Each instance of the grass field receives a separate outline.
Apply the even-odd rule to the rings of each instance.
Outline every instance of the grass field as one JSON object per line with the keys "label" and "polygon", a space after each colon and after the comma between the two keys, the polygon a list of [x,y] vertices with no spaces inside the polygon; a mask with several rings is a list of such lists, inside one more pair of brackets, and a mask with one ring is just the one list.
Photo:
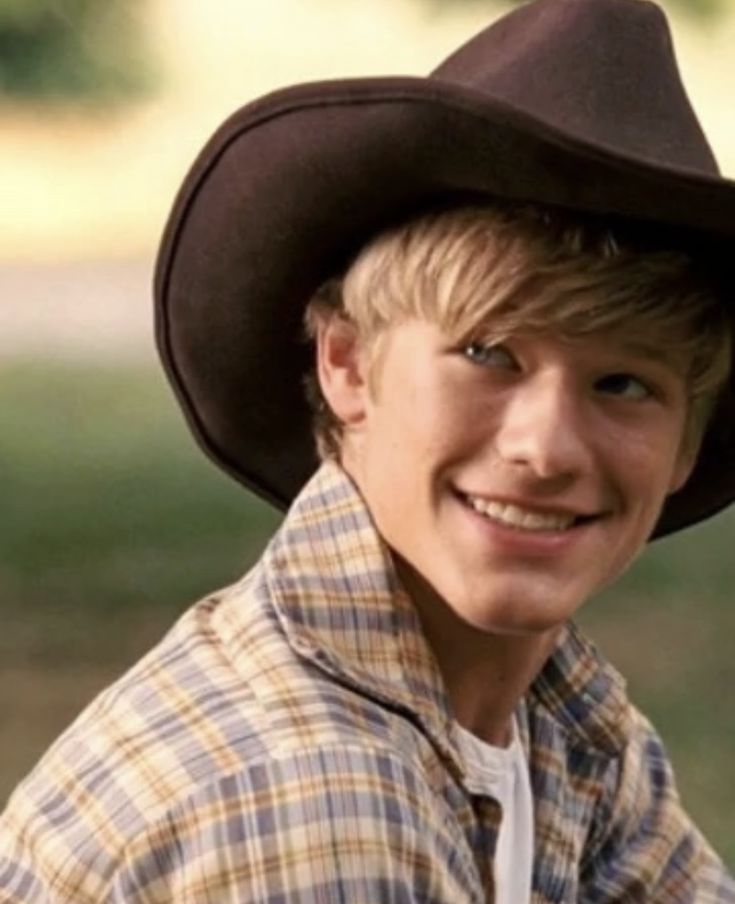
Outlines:
{"label": "grass field", "polygon": [[[209,465],[192,444],[161,375],[132,367],[90,367],[20,361],[0,367],[0,492],[3,504],[0,525],[0,663],[0,801],[53,737],[102,685],[117,675],[164,631],[190,601],[238,576],[255,557],[279,518]],[[632,695],[652,717],[665,737],[676,766],[685,803],[728,862],[735,865],[735,671],[733,662],[735,559],[735,517],[727,516],[654,545],[620,585],[591,604],[582,621],[629,679]]]}

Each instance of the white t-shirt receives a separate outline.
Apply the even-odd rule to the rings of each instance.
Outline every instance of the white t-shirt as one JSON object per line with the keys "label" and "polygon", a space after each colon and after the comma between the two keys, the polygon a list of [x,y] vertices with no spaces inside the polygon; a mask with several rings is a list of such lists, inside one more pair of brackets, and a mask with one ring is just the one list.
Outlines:
{"label": "white t-shirt", "polygon": [[496,847],[495,874],[496,904],[530,904],[533,857],[533,802],[528,765],[514,719],[512,743],[506,748],[494,747],[455,723],[456,737],[467,767],[469,782],[473,790],[493,797],[501,805],[503,813]]}

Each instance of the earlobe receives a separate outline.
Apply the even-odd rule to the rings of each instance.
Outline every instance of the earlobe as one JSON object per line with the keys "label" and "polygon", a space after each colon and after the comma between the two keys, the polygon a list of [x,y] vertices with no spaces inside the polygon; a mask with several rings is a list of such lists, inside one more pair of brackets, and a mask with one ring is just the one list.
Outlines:
{"label": "earlobe", "polygon": [[673,471],[668,491],[669,495],[677,492],[684,487],[692,473],[696,464],[700,446],[700,444],[688,443],[685,447],[680,450],[678,458]]}
{"label": "earlobe", "polygon": [[669,486],[668,495],[672,495],[682,489],[690,477],[693,470],[693,462],[691,465],[687,462],[678,466],[675,470]]}
{"label": "earlobe", "polygon": [[364,349],[355,326],[345,319],[336,315],[330,315],[319,323],[316,335],[317,357],[317,372],[322,394],[337,418],[347,427],[358,425],[364,419],[367,390]]}

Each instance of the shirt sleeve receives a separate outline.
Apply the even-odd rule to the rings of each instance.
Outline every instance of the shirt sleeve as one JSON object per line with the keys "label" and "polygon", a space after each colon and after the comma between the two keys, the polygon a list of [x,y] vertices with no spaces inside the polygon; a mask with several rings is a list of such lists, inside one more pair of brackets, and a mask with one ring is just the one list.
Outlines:
{"label": "shirt sleeve", "polygon": [[69,849],[52,863],[49,858],[50,846],[19,845],[1,851],[0,900],[4,904],[54,904],[94,901],[98,904],[145,904],[237,902],[260,904],[420,904],[476,904],[477,879],[472,861],[430,816],[427,790],[413,771],[394,753],[342,748],[300,752],[255,763],[237,773],[215,779],[153,820],[121,849],[119,858],[109,872],[103,888],[94,864],[80,864]]}
{"label": "shirt sleeve", "polygon": [[646,719],[637,710],[633,710],[633,732],[624,753],[611,773],[606,803],[599,809],[596,839],[583,869],[581,901],[585,904],[610,904],[621,901],[651,904],[735,904],[735,883],[720,860],[683,810],[675,785],[671,767],[661,740]]}

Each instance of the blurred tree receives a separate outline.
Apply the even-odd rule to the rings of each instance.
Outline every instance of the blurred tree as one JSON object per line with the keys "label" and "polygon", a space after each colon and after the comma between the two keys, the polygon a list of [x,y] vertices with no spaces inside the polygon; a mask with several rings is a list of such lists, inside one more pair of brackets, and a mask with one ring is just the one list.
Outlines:
{"label": "blurred tree", "polygon": [[[711,21],[725,12],[730,0],[655,0],[668,10],[682,10],[694,18],[704,21]],[[472,5],[477,6],[481,4],[487,5],[487,0],[425,0],[426,4],[438,8],[446,8]],[[508,0],[508,5],[517,5],[528,0]]]}
{"label": "blurred tree", "polygon": [[0,95],[21,100],[92,102],[110,102],[130,97],[150,87],[153,75],[144,46],[140,16],[141,0],[0,0]]}

